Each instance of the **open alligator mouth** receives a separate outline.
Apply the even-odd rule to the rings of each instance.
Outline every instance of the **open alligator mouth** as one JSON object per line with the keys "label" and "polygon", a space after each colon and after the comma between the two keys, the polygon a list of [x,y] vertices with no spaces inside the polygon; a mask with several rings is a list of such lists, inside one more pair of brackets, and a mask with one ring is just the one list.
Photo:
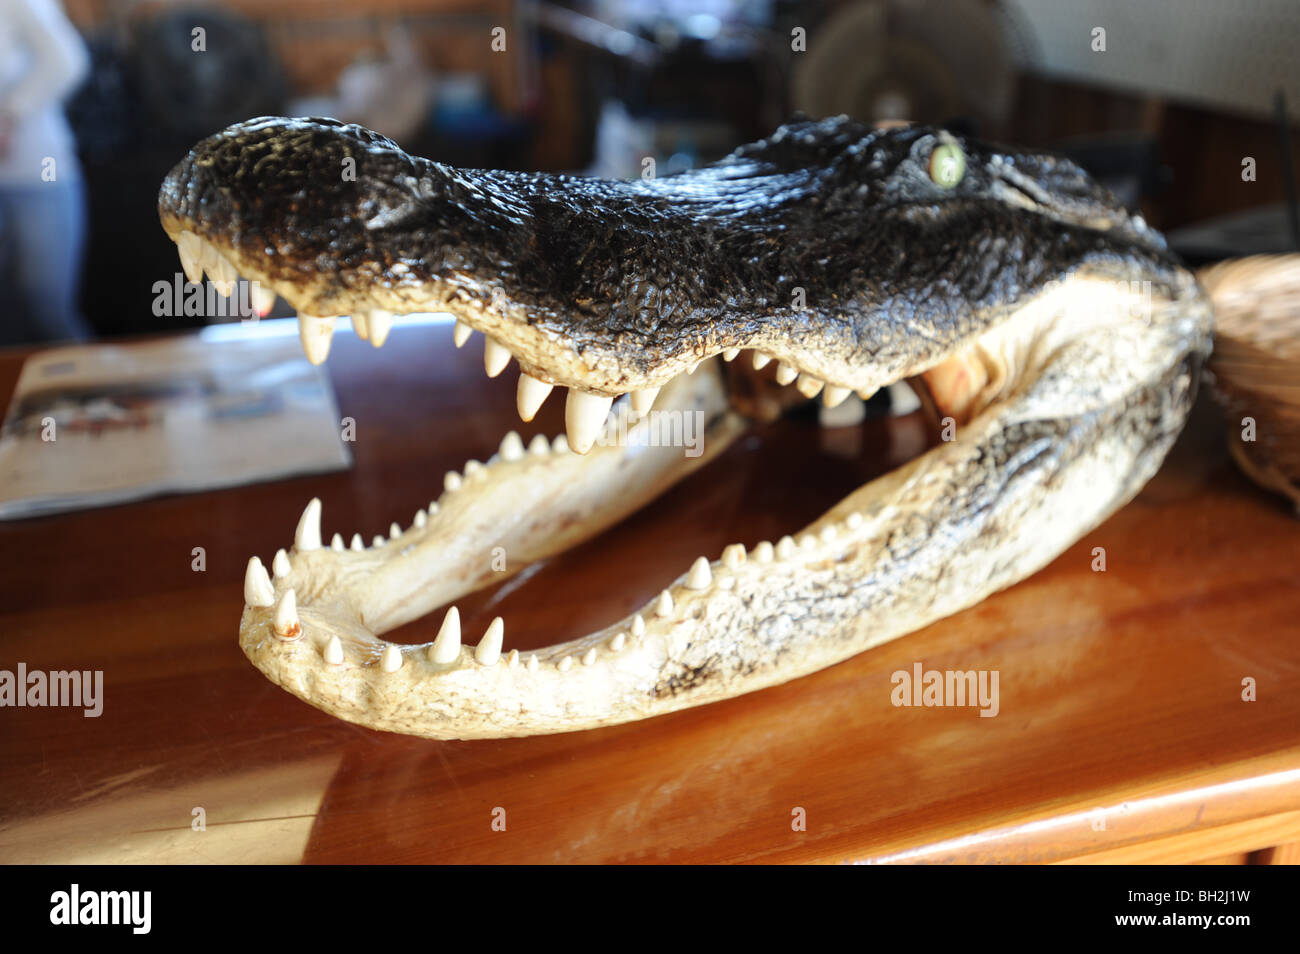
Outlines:
{"label": "open alligator mouth", "polygon": [[[323,541],[319,500],[306,506],[291,550],[248,562],[240,644],[266,676],[320,709],[367,726],[443,739],[550,733],[634,720],[759,689],[809,673],[958,611],[1036,571],[1132,497],[1156,470],[1184,422],[1210,342],[1211,304],[1156,233],[1066,160],[986,145],[929,127],[876,130],[845,119],[794,123],[706,168],[657,180],[623,181],[457,169],[409,155],[376,133],[331,121],[265,118],[236,125],[198,144],[164,181],[159,215],[191,281],[253,279],[264,312],[279,294],[296,307],[308,358],[324,361],[337,315],[349,315],[359,334],[381,346],[395,313],[445,311],[456,315],[456,344],[482,331],[486,372],[493,377],[517,361],[519,415],[528,422],[555,386],[567,387],[566,437],[522,439],[511,431],[487,460],[447,475],[439,498],[385,538]],[[798,534],[700,558],[643,610],[585,637],[526,654],[504,648],[499,618],[473,646],[463,645],[454,605],[430,644],[387,643],[381,635],[500,578],[487,555],[503,546],[514,570],[578,544],[625,517],[725,448],[760,410],[818,396],[830,405],[905,379],[919,390],[952,438],[856,491]],[[652,408],[705,422],[700,454],[648,438]]]}

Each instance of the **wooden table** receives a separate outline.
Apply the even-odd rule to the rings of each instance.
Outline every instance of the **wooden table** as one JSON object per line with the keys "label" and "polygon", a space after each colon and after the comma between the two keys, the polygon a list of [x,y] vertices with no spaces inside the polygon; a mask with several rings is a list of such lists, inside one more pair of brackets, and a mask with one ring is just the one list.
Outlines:
{"label": "wooden table", "polygon": [[[505,430],[560,432],[563,402],[552,398],[534,427],[518,425],[512,373],[490,382],[481,372],[480,341],[456,353],[447,326],[398,328],[380,352],[341,331],[329,362],[342,412],[358,421],[352,471],[0,525],[0,669],[104,669],[106,706],[97,720],[74,709],[0,709],[0,861],[322,862],[889,861],[1196,861],[1291,857],[1300,825],[1300,522],[1238,475],[1227,460],[1215,411],[1204,403],[1165,468],[1133,503],[1034,577],[966,612],[820,673],[757,694],[644,722],[585,733],[501,741],[437,742],[372,732],[332,719],[272,685],[246,661],[236,643],[245,560],[289,545],[300,509],[313,494],[324,499],[325,531],[380,533],[435,495],[444,471],[490,454]],[[616,530],[533,573],[460,603],[467,632],[480,632],[493,615],[505,615],[510,646],[536,647],[601,626],[648,599],[697,555],[794,531],[860,483],[918,451],[923,431],[915,417],[868,421],[858,430],[823,431],[807,416],[765,427]],[[893,707],[890,674],[919,662],[928,669],[999,670],[1001,707],[995,719],[971,709]],[[0,356],[0,393],[11,394],[22,355]],[[437,620],[421,620],[399,633],[411,642],[429,640]],[[207,572],[191,570],[192,547],[206,547]],[[1095,546],[1106,548],[1107,572],[1091,570]],[[1242,679],[1256,680],[1257,701],[1242,701]],[[496,808],[505,809],[506,831],[492,830]],[[797,808],[806,814],[806,831],[792,830]]]}

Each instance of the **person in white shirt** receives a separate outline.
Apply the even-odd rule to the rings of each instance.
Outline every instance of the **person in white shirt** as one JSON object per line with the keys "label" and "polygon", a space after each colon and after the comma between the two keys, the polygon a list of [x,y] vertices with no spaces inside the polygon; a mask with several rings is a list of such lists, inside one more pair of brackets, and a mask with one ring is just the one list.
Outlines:
{"label": "person in white shirt", "polygon": [[0,0],[0,343],[88,338],[89,329],[78,308],[81,263],[86,230],[83,182],[73,139],[61,102],[78,86],[88,71],[89,59],[84,43],[55,0]]}

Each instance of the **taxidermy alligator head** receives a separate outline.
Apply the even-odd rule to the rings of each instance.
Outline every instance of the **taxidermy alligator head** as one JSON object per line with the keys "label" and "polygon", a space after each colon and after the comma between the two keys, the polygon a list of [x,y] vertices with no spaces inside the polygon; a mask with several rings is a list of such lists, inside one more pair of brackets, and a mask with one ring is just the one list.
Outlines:
{"label": "taxidermy alligator head", "polygon": [[[376,133],[331,121],[262,118],[233,126],[199,144],[165,179],[158,210],[191,281],[255,279],[263,312],[280,294],[298,309],[302,342],[311,361],[324,361],[337,315],[349,315],[358,333],[381,346],[396,312],[452,312],[457,346],[479,330],[489,377],[517,361],[519,415],[528,422],[555,386],[567,388],[567,437],[522,439],[512,430],[488,460],[446,475],[442,496],[386,538],[323,541],[319,500],[302,513],[292,550],[248,564],[240,643],[267,677],[318,708],[365,726],[441,739],[554,733],[635,720],[760,689],[815,671],[963,609],[1035,572],[1131,498],[1154,473],[1183,424],[1210,341],[1211,304],[1156,233],[1066,160],[983,144],[930,127],[875,129],[844,119],[795,123],[711,166],[661,179],[624,181],[458,169],[409,155]],[[465,646],[454,605],[429,644],[390,644],[381,635],[500,578],[487,554],[500,545],[515,569],[589,539],[724,449],[758,409],[819,397],[829,405],[906,379],[954,438],[856,491],[804,530],[776,541],[742,541],[698,560],[641,611],[582,638],[526,654],[504,650],[502,620]],[[700,456],[645,438],[652,406],[708,422]]]}

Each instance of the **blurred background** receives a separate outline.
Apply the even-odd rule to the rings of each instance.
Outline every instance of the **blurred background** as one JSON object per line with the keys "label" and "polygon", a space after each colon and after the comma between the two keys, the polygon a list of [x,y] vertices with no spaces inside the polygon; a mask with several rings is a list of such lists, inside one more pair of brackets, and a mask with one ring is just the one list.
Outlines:
{"label": "blurred background", "polygon": [[[793,113],[942,122],[980,136],[1069,153],[1198,261],[1297,247],[1293,217],[1296,126],[1286,113],[1300,108],[1300,4],[1288,0],[865,0],[696,0],[222,0],[176,3],[109,0],[5,0],[0,9],[28,6],[37,18],[27,36],[42,36],[40,21],[64,16],[83,44],[84,62],[66,67],[66,91],[51,80],[44,87],[66,114],[82,186],[84,253],[64,268],[88,336],[113,337],[203,324],[203,317],[157,319],[149,309],[152,283],[180,267],[153,211],[163,175],[195,141],[236,121],[263,114],[324,115],[369,125],[420,155],[459,165],[635,177],[652,155],[659,175],[705,163],[768,132]],[[0,264],[12,268],[23,232],[0,202]],[[0,105],[21,80],[1,24]],[[18,328],[6,312],[7,341],[63,336]],[[22,51],[24,32],[9,25],[10,48]],[[31,69],[42,41],[30,40],[24,60]],[[80,58],[63,37],[64,59]],[[72,225],[59,225],[54,236],[75,234]]]}

